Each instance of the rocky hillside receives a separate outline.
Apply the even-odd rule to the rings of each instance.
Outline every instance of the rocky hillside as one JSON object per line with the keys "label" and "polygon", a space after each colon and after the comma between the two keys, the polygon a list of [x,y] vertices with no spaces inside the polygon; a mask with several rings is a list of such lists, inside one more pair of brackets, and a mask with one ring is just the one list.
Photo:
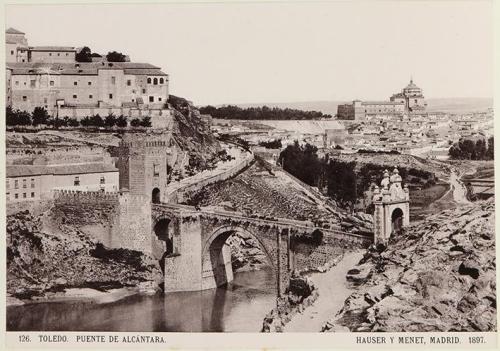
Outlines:
{"label": "rocky hillside", "polygon": [[190,157],[190,164],[195,168],[203,169],[217,158],[218,153],[222,150],[220,144],[210,131],[210,125],[204,119],[197,108],[189,101],[170,94],[168,102],[174,110],[174,120],[172,126],[172,134],[173,138],[183,151],[188,152]]}
{"label": "rocky hillside", "polygon": [[471,204],[430,216],[423,221],[417,222],[409,228],[400,236],[393,239],[386,249],[372,247],[359,264],[348,272],[347,279],[359,287],[345,302],[343,309],[325,325],[324,331],[388,331],[392,332],[413,331],[496,331],[496,281],[495,266],[494,201]]}
{"label": "rocky hillside", "polygon": [[102,290],[127,286],[139,286],[155,288],[162,279],[162,275],[157,262],[139,252],[121,249],[107,249],[89,238],[77,229],[65,226],[55,229],[45,230],[42,216],[35,217],[26,210],[7,217],[7,291],[10,295],[20,299],[28,299],[34,296],[47,296],[71,287],[88,287]]}

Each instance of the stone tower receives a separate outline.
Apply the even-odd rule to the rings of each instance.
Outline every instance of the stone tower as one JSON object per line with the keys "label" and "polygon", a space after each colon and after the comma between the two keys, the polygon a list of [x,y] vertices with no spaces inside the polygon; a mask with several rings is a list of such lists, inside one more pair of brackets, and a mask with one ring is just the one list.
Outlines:
{"label": "stone tower", "polygon": [[166,194],[168,179],[168,156],[170,155],[169,138],[169,134],[165,133],[147,134],[129,133],[124,135],[119,145],[119,158],[117,163],[119,171],[119,185],[121,191],[127,191],[132,195],[140,195],[145,196],[150,199],[154,203],[163,202]]}
{"label": "stone tower", "polygon": [[377,185],[374,190],[373,201],[375,209],[374,212],[374,238],[375,244],[381,243],[386,245],[391,235],[397,235],[405,227],[409,225],[409,191],[407,185],[402,189],[402,179],[396,167],[391,174],[385,169],[381,183],[381,190]]}

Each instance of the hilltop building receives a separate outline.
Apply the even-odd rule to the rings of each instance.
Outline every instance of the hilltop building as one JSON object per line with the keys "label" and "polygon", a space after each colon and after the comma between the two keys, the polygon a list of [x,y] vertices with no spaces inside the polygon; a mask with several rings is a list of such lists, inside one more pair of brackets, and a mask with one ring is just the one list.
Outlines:
{"label": "hilltop building", "polygon": [[169,82],[168,75],[160,70],[162,68],[146,63],[122,62],[108,62],[102,57],[94,62],[77,62],[75,58],[77,50],[72,47],[59,47],[53,46],[29,47],[24,33],[10,27],[6,32],[6,48],[7,52],[6,73],[6,106],[31,112],[36,107],[44,107],[51,116],[62,118],[67,117],[80,119],[84,117],[98,114],[103,117],[111,114],[134,118],[145,116],[151,116],[153,127],[166,127],[171,116],[167,101],[169,95],[168,86]]}
{"label": "hilltop building", "polygon": [[342,104],[337,106],[337,118],[343,120],[364,120],[368,116],[400,116],[413,113],[424,112],[427,106],[427,104],[423,95],[422,89],[415,85],[411,79],[409,84],[399,93],[393,94],[389,101],[367,101],[355,100],[350,104]]}

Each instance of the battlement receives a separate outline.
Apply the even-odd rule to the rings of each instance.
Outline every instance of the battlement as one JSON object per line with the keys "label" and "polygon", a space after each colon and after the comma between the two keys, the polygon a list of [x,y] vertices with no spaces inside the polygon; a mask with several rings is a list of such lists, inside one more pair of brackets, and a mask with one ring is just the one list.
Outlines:
{"label": "battlement", "polygon": [[98,202],[107,201],[112,201],[117,203],[138,202],[147,202],[149,199],[142,195],[137,195],[131,194],[127,191],[112,192],[96,191],[86,191],[64,190],[52,190],[51,194],[54,200],[69,200],[75,202],[83,201],[87,202],[92,201]]}

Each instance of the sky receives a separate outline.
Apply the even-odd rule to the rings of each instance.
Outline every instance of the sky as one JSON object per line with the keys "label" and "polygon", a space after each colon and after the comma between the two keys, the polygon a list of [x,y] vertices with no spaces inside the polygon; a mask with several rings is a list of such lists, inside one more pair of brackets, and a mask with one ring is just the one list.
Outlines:
{"label": "sky", "polygon": [[88,46],[95,52],[103,54],[115,50],[128,54],[133,62],[147,62],[159,66],[170,75],[170,93],[187,98],[198,105],[210,104],[288,102],[333,100],[337,101],[386,99],[403,88],[412,76],[415,83],[422,88],[426,98],[472,97],[492,97],[494,80],[493,49],[493,6],[491,1],[367,1],[192,3],[79,5],[6,5],[5,25],[25,32],[29,45],[49,45]]}

